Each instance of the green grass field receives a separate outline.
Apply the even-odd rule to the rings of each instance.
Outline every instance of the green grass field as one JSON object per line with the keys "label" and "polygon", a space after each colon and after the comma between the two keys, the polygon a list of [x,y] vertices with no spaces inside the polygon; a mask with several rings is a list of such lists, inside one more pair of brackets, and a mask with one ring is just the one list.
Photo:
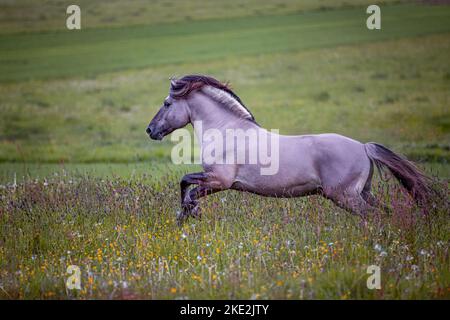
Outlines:
{"label": "green grass field", "polygon": [[[393,208],[393,215],[377,214],[364,223],[318,197],[287,200],[269,199],[227,191],[202,201],[203,220],[191,220],[182,228],[177,228],[174,219],[178,206],[178,182],[184,173],[199,171],[198,166],[176,166],[170,163],[171,143],[168,138],[161,142],[149,141],[144,130],[167,94],[170,77],[194,73],[208,74],[229,82],[263,127],[279,129],[283,134],[336,132],[365,142],[376,141],[408,156],[446,183],[450,176],[450,22],[450,6],[411,5],[394,1],[382,2],[382,30],[367,31],[365,7],[372,1],[209,1],[204,5],[199,1],[82,1],[82,31],[64,30],[66,1],[47,0],[40,5],[27,0],[0,3],[0,298],[170,298],[387,299],[450,298],[448,201],[439,204],[427,217],[393,191],[380,190],[379,195]],[[82,291],[65,290],[66,267],[75,263],[82,268]],[[371,264],[381,265],[383,290],[366,289],[366,267]]]}

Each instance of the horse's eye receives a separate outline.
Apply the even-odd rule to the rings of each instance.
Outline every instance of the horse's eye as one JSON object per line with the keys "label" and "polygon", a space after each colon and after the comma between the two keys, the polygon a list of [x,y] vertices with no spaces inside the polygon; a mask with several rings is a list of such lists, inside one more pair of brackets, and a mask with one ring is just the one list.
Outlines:
{"label": "horse's eye", "polygon": [[172,104],[170,102],[166,101],[164,101],[164,106],[166,107],[168,107]]}

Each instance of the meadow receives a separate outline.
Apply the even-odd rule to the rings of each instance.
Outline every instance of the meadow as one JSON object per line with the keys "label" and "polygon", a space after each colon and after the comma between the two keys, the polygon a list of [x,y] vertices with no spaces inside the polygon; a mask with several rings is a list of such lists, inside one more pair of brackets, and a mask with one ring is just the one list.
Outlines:
{"label": "meadow", "polygon": [[[450,176],[450,61],[450,6],[409,5],[396,1],[382,2],[382,31],[369,31],[365,26],[367,1],[214,1],[204,5],[196,1],[92,1],[80,1],[85,23],[81,31],[64,31],[65,1],[48,0],[38,7],[34,1],[0,2],[0,299],[212,299],[450,299],[448,180]],[[198,166],[170,164],[171,143],[168,138],[161,142],[149,141],[144,130],[167,94],[170,77],[194,73],[209,74],[230,84],[263,127],[279,129],[282,134],[337,132],[365,142],[376,141],[408,156],[440,181],[436,186],[448,197],[434,199],[434,206],[421,211],[390,182],[376,181],[376,194],[392,208],[390,214],[378,212],[364,221],[341,210],[325,199],[315,196],[299,199],[272,199],[228,191],[201,200],[202,220],[190,220],[180,229],[174,219],[179,206],[179,181],[184,173],[200,171]],[[66,290],[67,266],[78,265],[81,269],[82,290]],[[368,265],[381,266],[382,290],[368,290],[366,285]]]}
{"label": "meadow", "polygon": [[[0,190],[2,202],[0,220],[2,243],[0,254],[1,297],[7,299],[27,298],[56,299],[67,298],[100,299],[274,299],[440,299],[449,297],[448,238],[448,202],[435,204],[437,209],[425,214],[414,206],[395,187],[379,189],[379,196],[388,201],[393,214],[376,213],[364,221],[341,210],[326,200],[316,197],[297,199],[272,199],[234,192],[218,194],[203,202],[202,220],[190,220],[181,228],[177,227],[174,216],[178,208],[178,175],[168,171],[165,176],[155,179],[150,176],[128,179],[111,179],[59,174],[47,179],[6,186]],[[382,290],[369,290],[366,285],[368,265],[378,265],[381,269]],[[65,283],[69,276],[66,270],[70,264],[81,267],[81,290],[66,290]]]}

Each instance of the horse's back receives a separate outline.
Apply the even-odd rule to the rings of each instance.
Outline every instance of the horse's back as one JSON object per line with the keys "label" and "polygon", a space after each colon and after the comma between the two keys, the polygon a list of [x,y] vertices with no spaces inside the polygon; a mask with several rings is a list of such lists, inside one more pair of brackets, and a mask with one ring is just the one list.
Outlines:
{"label": "horse's back", "polygon": [[232,188],[270,196],[299,196],[313,193],[326,187],[336,187],[343,184],[348,184],[356,179],[365,180],[359,184],[364,185],[366,177],[364,173],[370,170],[370,161],[366,155],[364,145],[358,141],[336,134],[319,134],[317,135],[289,136],[280,136],[279,145],[279,162],[276,173],[265,176],[260,174],[260,165],[238,165],[237,171]]}

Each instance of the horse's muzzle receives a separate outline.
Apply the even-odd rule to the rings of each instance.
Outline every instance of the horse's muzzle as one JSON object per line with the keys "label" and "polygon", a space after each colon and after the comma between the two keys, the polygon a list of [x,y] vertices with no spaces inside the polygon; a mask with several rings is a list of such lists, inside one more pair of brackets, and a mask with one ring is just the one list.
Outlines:
{"label": "horse's muzzle", "polygon": [[163,136],[162,132],[156,132],[156,131],[154,128],[153,131],[149,125],[146,129],[146,132],[152,140],[162,140]]}

